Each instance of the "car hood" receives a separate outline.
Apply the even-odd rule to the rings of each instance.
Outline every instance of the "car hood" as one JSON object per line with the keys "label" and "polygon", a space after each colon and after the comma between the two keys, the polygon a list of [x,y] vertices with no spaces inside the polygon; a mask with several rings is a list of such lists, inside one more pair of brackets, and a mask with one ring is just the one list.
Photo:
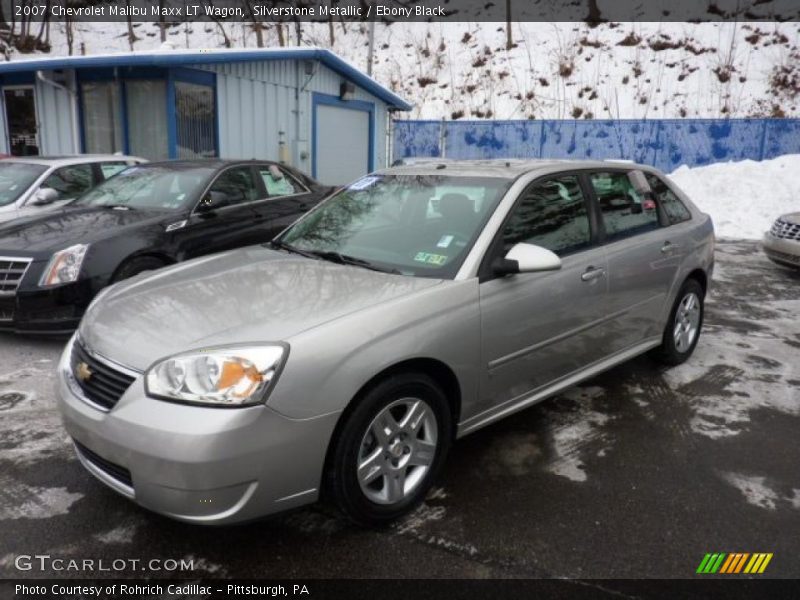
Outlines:
{"label": "car hood", "polygon": [[124,228],[140,224],[145,221],[162,219],[165,215],[162,211],[139,210],[123,210],[95,207],[67,207],[45,211],[34,216],[20,218],[0,225],[0,254],[6,254],[48,257],[53,252],[78,243],[92,243],[124,232]]}
{"label": "car hood", "polygon": [[431,287],[442,281],[389,274],[287,254],[256,246],[186,262],[115,285],[86,313],[80,328],[80,337],[90,349],[114,361],[138,370],[144,370],[158,359],[184,351],[216,345],[257,342],[288,341],[292,336],[362,309]]}
{"label": "car hood", "polygon": [[66,204],[70,200],[58,201],[45,206],[27,206],[20,208],[14,208],[8,211],[0,211],[0,223],[4,223],[25,217],[38,216],[46,216]]}

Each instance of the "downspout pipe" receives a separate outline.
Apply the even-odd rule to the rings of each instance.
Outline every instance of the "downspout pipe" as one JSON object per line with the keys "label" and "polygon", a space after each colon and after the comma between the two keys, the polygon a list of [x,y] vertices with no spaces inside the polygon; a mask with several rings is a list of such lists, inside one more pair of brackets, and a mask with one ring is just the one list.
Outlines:
{"label": "downspout pipe", "polygon": [[58,83],[45,77],[43,71],[37,69],[36,74],[37,79],[43,83],[65,92],[69,95],[71,103],[71,119],[73,146],[75,154],[81,154],[80,144],[79,125],[77,98],[77,93],[73,90],[66,86]]}

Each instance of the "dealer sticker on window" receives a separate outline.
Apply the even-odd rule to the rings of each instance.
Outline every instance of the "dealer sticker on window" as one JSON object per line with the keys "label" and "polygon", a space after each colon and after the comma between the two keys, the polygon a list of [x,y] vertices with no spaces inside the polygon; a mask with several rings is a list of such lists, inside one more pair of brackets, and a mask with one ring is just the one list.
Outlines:
{"label": "dealer sticker on window", "polygon": [[442,248],[446,248],[450,245],[454,238],[454,236],[452,235],[443,235],[442,237],[437,244],[437,247]]}
{"label": "dealer sticker on window", "polygon": [[356,181],[349,186],[348,189],[356,191],[364,190],[373,185],[381,178],[374,176],[368,176]]}
{"label": "dealer sticker on window", "polygon": [[448,256],[424,252],[418,252],[413,259],[417,262],[433,265],[440,266],[444,265],[448,261]]}

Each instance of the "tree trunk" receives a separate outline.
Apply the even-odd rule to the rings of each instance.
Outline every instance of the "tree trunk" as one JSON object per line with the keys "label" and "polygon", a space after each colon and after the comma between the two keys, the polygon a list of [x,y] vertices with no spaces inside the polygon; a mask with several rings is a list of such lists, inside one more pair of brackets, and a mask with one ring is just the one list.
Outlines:
{"label": "tree trunk", "polygon": [[166,26],[163,14],[164,2],[163,0],[159,0],[159,19],[158,23],[161,43],[164,43],[166,40]]}
{"label": "tree trunk", "polygon": [[512,26],[511,4],[511,0],[506,0],[506,32],[507,36],[506,45],[506,49],[509,50],[513,48],[513,39],[511,26]]}
{"label": "tree trunk", "polygon": [[282,47],[286,46],[283,28],[282,24],[279,22],[275,25],[276,27],[278,36],[279,44]]}

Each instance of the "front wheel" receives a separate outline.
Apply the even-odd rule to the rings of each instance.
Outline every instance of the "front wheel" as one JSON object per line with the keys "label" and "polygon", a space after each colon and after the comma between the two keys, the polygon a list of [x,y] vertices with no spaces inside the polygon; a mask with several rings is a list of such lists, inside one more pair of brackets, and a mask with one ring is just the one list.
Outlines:
{"label": "front wheel", "polygon": [[659,362],[672,366],[685,362],[692,354],[697,344],[704,317],[704,292],[702,287],[695,279],[688,279],[681,288],[672,309],[664,331],[661,345],[655,349],[653,355]]}
{"label": "front wheel", "polygon": [[435,382],[425,375],[408,373],[390,377],[371,389],[348,416],[333,444],[328,471],[328,483],[332,498],[341,511],[352,520],[362,525],[379,525],[389,522],[410,511],[424,498],[444,460],[450,445],[452,421],[447,399]]}

